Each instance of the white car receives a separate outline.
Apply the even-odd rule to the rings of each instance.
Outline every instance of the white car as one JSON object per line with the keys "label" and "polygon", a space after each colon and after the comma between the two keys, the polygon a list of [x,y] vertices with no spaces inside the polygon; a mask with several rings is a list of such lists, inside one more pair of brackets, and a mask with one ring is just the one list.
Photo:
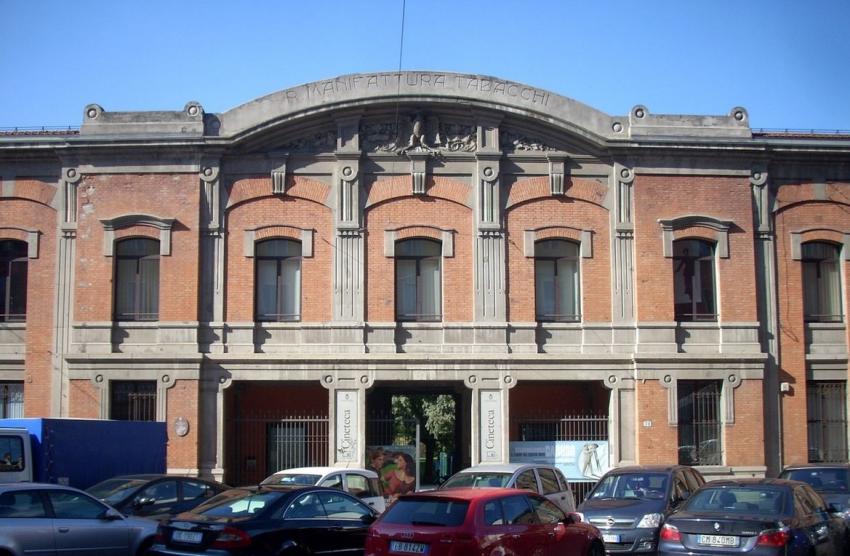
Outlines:
{"label": "white car", "polygon": [[562,472],[553,465],[525,463],[508,463],[506,464],[482,464],[464,469],[451,477],[441,485],[439,489],[471,487],[475,488],[484,487],[495,487],[525,489],[542,495],[560,507],[565,513],[576,512],[575,501],[569,484]]}
{"label": "white car", "polygon": [[386,501],[380,481],[376,472],[362,468],[310,467],[295,468],[278,471],[262,481],[262,485],[308,486],[314,485],[342,490],[358,498],[378,512],[382,514],[386,507]]}

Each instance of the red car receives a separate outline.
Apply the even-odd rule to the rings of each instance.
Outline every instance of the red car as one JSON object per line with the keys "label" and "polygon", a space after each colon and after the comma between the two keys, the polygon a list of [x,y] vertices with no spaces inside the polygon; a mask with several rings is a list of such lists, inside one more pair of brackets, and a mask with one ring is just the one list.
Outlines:
{"label": "red car", "polygon": [[370,527],[365,547],[365,556],[407,556],[420,554],[430,556],[488,556],[492,554],[531,556],[604,556],[605,552],[600,532],[592,525],[581,522],[579,515],[566,513],[545,498],[530,492],[513,489],[482,489],[460,488],[403,495]]}

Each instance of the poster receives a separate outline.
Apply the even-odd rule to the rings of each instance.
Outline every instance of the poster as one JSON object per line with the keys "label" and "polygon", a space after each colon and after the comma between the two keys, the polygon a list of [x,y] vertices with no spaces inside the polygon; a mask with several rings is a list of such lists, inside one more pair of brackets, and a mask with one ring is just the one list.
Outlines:
{"label": "poster", "polygon": [[392,445],[390,446],[371,446],[366,448],[366,456],[367,468],[375,471],[378,475],[386,497],[393,499],[402,494],[414,492],[417,486],[416,453],[415,446],[402,446]]}
{"label": "poster", "polygon": [[511,463],[540,463],[551,464],[559,468],[569,481],[596,481],[609,469],[609,452],[608,441],[588,440],[586,441],[521,441],[511,442],[509,448]]}

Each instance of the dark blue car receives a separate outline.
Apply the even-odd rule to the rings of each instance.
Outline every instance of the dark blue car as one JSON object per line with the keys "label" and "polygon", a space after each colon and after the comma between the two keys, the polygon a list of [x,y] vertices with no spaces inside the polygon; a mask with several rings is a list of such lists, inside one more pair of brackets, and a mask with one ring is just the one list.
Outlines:
{"label": "dark blue car", "polygon": [[776,479],[741,479],[710,482],[693,494],[677,511],[670,515],[661,530],[659,542],[659,554],[670,556],[710,556],[733,555],[762,556],[834,556],[844,553],[844,525],[841,518],[832,514],[826,502],[809,485],[800,482]]}

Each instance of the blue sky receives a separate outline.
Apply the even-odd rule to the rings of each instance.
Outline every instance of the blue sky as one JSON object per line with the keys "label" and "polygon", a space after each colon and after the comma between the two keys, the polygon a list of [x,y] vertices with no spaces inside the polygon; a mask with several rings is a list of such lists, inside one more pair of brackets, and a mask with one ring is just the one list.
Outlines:
{"label": "blue sky", "polygon": [[[664,0],[643,2],[622,0],[549,1],[407,0],[402,69],[451,71],[484,74],[517,81],[570,97],[613,115],[625,115],[635,104],[644,104],[654,113],[727,114],[734,105],[748,108],[752,127],[850,130],[850,0]],[[342,74],[398,70],[402,0],[299,1],[195,0],[0,0],[0,128],[19,126],[79,126],[85,104],[96,103],[112,111],[181,110],[188,100],[198,100],[207,112],[221,112],[273,91]]]}

